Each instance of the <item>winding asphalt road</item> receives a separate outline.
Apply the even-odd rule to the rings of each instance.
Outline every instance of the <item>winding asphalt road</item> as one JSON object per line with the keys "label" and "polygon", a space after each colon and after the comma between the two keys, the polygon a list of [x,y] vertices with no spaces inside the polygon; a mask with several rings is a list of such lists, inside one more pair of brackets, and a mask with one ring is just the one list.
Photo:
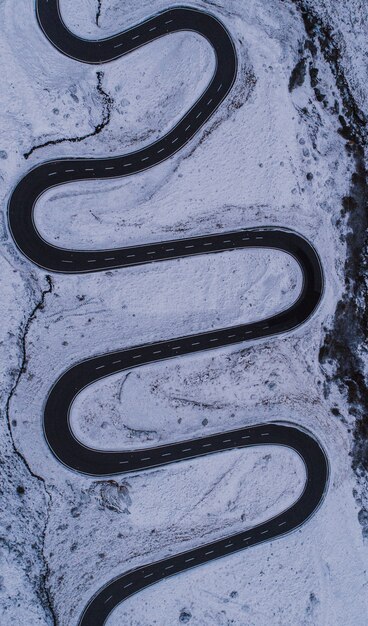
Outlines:
{"label": "winding asphalt road", "polygon": [[213,48],[216,58],[216,69],[208,87],[190,110],[169,133],[146,148],[121,156],[105,159],[61,159],[44,163],[29,171],[16,186],[9,201],[9,227],[17,247],[29,260],[41,267],[54,272],[73,273],[94,272],[197,255],[218,253],[249,247],[278,249],[293,256],[299,264],[303,275],[303,285],[297,301],[286,310],[262,321],[130,348],[94,357],[79,363],[68,370],[56,381],[47,398],[44,414],[44,430],[46,439],[54,455],[61,463],[79,472],[97,476],[107,476],[146,469],[236,448],[269,444],[286,446],[297,452],[303,460],[306,468],[306,480],[303,493],[289,509],[264,523],[237,534],[128,572],[109,582],[89,601],[79,621],[79,626],[101,626],[116,605],[133,594],[158,581],[193,567],[288,533],[303,524],[318,508],[324,496],[328,479],[328,463],[322,447],[313,435],[292,424],[274,422],[158,447],[130,452],[101,451],[84,446],[73,434],[70,424],[70,408],[75,398],[85,387],[106,376],[149,363],[280,334],[300,326],[315,312],[321,298],[323,287],[322,271],[317,253],[311,244],[301,236],[285,229],[268,228],[239,230],[225,233],[116,249],[83,251],[55,247],[41,237],[34,222],[34,207],[41,194],[52,187],[76,180],[129,176],[149,168],[171,157],[193,137],[220,105],[233,85],[237,71],[237,57],[230,35],[222,24],[213,15],[190,8],[175,8],[160,13],[132,28],[110,38],[97,41],[84,40],[71,33],[62,21],[58,0],[36,0],[37,19],[45,35],[60,52],[82,62],[101,64],[120,57],[160,37],[179,31],[193,31],[205,37]]}

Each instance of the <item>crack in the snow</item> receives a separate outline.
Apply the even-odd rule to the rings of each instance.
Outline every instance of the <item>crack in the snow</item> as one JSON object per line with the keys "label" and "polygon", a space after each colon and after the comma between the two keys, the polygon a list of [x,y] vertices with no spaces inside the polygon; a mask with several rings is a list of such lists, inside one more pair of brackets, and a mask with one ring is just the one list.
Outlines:
{"label": "crack in the snow", "polygon": [[109,94],[105,92],[102,86],[102,80],[105,72],[99,71],[96,73],[97,79],[97,91],[102,98],[103,104],[102,117],[102,121],[96,125],[93,131],[82,136],[66,137],[61,138],[44,142],[44,143],[35,145],[27,152],[23,155],[25,159],[28,159],[31,154],[37,150],[51,145],[55,145],[67,142],[72,143],[79,143],[91,137],[98,135],[109,124],[111,117],[111,112],[114,102],[113,98]]}
{"label": "crack in the snow", "polygon": [[47,495],[47,502],[46,518],[40,543],[42,548],[40,552],[44,570],[39,588],[36,592],[43,606],[45,603],[55,626],[59,625],[47,585],[47,581],[49,577],[50,571],[46,556],[44,550],[46,534],[46,530],[48,525],[51,502],[51,495],[48,490],[44,478],[35,473],[29,465],[26,459],[16,446],[12,432],[10,416],[10,405],[13,397],[16,391],[22,376],[26,372],[27,366],[27,354],[26,349],[27,337],[32,323],[36,317],[38,312],[44,308],[46,297],[53,292],[53,284],[50,276],[46,274],[47,288],[42,291],[40,299],[34,307],[29,316],[24,327],[20,342],[21,348],[21,363],[16,378],[7,398],[5,409],[6,420],[13,451],[16,456],[21,462],[31,477],[41,483]]}
{"label": "crack in the snow", "polygon": [[102,0],[97,0],[97,7],[95,21],[97,26],[99,26],[99,20],[101,16]]}
{"label": "crack in the snow", "polygon": [[197,401],[193,399],[180,396],[172,396],[170,399],[181,406],[190,406],[197,407],[201,409],[222,410],[229,407],[227,402],[223,403],[216,401],[210,403],[201,401]]}
{"label": "crack in the snow", "polygon": [[186,512],[182,514],[178,521],[180,522],[186,518],[201,504],[203,503],[224,480],[229,474],[231,478],[234,468],[239,464],[239,459],[236,459],[227,470],[226,470],[216,479],[215,479],[213,483],[207,490],[196,502],[192,503],[191,507]]}
{"label": "crack in the snow", "polygon": [[122,393],[125,383],[132,372],[127,372],[124,377],[121,383],[120,382],[119,390],[117,396],[120,403],[122,402]]}

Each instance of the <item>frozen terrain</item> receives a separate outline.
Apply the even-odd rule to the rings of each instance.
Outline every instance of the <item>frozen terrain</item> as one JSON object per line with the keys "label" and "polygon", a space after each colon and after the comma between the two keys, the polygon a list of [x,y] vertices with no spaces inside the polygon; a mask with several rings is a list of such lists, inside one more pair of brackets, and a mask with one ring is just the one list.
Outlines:
{"label": "frozen terrain", "polygon": [[[108,626],[237,625],[365,626],[368,608],[367,549],[364,538],[368,535],[366,424],[367,395],[364,381],[365,265],[360,256],[364,245],[366,192],[363,113],[367,105],[367,7],[362,1],[320,0],[246,0],[196,0],[190,4],[216,14],[232,33],[239,59],[239,76],[229,96],[199,134],[171,160],[125,180],[77,182],[50,190],[38,201],[36,223],[43,236],[58,246],[95,249],[266,225],[291,228],[308,238],[319,251],[326,279],[322,304],[311,321],[288,335],[155,364],[103,380],[85,390],[73,403],[71,419],[74,432],[87,445],[105,449],[130,449],[182,440],[271,420],[291,421],[313,431],[327,450],[331,474],[327,498],[313,519],[295,533],[194,570],[150,588],[119,606],[108,620]],[[20,256],[6,228],[6,205],[13,186],[34,164],[64,156],[101,156],[121,154],[149,144],[170,129],[203,91],[215,67],[209,45],[193,32],[170,35],[122,59],[103,66],[89,66],[70,60],[55,51],[37,26],[33,0],[21,0],[21,12],[12,0],[0,0],[2,75],[0,146],[2,317],[1,338],[2,488],[0,563],[0,623],[5,625],[74,625],[90,596],[112,577],[134,567],[239,531],[288,508],[302,490],[305,470],[299,458],[288,449],[269,447],[224,453],[112,480],[87,478],[63,468],[50,453],[43,436],[42,415],[46,394],[60,374],[79,360],[111,350],[260,319],[290,306],[301,289],[300,269],[289,255],[269,250],[238,251],[82,276],[47,275]],[[107,37],[170,5],[160,0],[87,0],[61,0],[62,15],[71,30],[87,38]]]}

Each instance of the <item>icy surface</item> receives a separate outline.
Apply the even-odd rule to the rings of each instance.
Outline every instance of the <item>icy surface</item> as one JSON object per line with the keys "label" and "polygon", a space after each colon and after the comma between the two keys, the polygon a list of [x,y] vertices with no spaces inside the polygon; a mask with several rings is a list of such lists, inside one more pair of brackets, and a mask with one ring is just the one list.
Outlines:
{"label": "icy surface", "polygon": [[[288,1],[194,1],[193,6],[209,10],[223,20],[236,42],[240,68],[233,91],[201,132],[172,159],[144,173],[122,180],[75,183],[46,192],[37,205],[36,218],[41,234],[58,246],[96,249],[267,225],[293,229],[309,238],[322,258],[326,282],[323,302],[314,318],[293,334],[137,369],[107,379],[85,390],[74,403],[71,423],[80,440],[100,448],[133,448],[203,435],[270,420],[290,421],[311,429],[324,444],[331,464],[330,486],[325,502],[310,522],[290,536],[202,567],[145,590],[116,609],[107,626],[237,625],[365,626],[367,611],[366,551],[358,518],[357,483],[350,457],[354,419],[345,396],[326,382],[332,363],[320,367],[319,352],[343,291],[348,227],[343,206],[356,166],[338,117],[344,109],[337,77],[321,53],[316,53],[319,97],[310,72],[312,42],[301,17],[300,5],[316,14],[336,32],[344,72],[358,105],[366,108],[367,17],[365,3],[322,0]],[[109,481],[80,476],[59,465],[48,449],[42,433],[42,412],[48,389],[65,369],[82,359],[111,350],[257,319],[288,307],[300,290],[300,271],[291,257],[276,251],[240,251],[84,276],[54,276],[50,279],[20,256],[6,230],[6,206],[10,191],[21,176],[38,163],[57,157],[117,155],[148,144],[168,130],[195,101],[212,75],[215,60],[208,44],[192,33],[174,34],[115,62],[97,68],[72,61],[55,51],[37,27],[33,0],[22,0],[22,12],[12,0],[0,1],[2,75],[0,144],[2,317],[1,342],[3,495],[0,558],[0,623],[5,625],[73,625],[92,594],[112,577],[134,567],[238,531],[283,510],[295,500],[304,482],[304,466],[289,450],[275,447],[225,453]],[[161,0],[102,0],[99,16],[97,0],[61,0],[62,14],[70,29],[84,37],[106,37],[166,7]]]}

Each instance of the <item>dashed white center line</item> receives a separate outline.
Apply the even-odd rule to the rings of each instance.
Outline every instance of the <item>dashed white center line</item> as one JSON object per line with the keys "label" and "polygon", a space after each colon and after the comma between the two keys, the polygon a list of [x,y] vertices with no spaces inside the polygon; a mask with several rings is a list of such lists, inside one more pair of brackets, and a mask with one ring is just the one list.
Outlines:
{"label": "dashed white center line", "polygon": [[108,603],[112,598],[114,596],[110,595],[109,598],[107,598],[104,602],[104,604]]}
{"label": "dashed white center line", "polygon": [[124,588],[125,589],[133,585],[133,583],[129,583],[125,585]]}
{"label": "dashed white center line", "polygon": [[[184,559],[184,563],[189,563],[195,561],[195,556]],[[151,572],[144,575],[142,578],[147,579],[153,576],[155,572]],[[161,453],[161,457],[167,457],[172,456],[172,452]],[[203,554],[207,556],[214,554],[215,550],[208,550]],[[182,349],[182,345],[170,347],[172,351]],[[212,447],[213,443],[203,443],[202,448]],[[142,358],[142,354],[132,355],[133,360]],[[190,452],[193,448],[189,447],[181,450],[182,453]],[[234,543],[230,541],[223,548],[229,548],[233,547]],[[104,602],[105,605],[112,600],[113,595],[110,595]],[[84,172],[94,172],[95,168],[84,168]],[[152,457],[142,457],[139,461],[150,461]],[[232,443],[232,439],[221,440],[223,444]],[[140,34],[131,37],[132,42],[140,38]],[[233,240],[223,240],[222,244],[232,244]],[[105,364],[95,367],[95,371],[105,368]],[[158,355],[162,353],[162,350],[157,350],[152,352],[153,355]],[[213,241],[201,244],[204,246],[213,246]],[[174,564],[164,567],[166,571],[174,568]],[[130,582],[123,586],[125,590],[134,584]],[[191,346],[196,346],[200,345],[200,341],[191,342]],[[119,464],[130,464],[130,460],[119,461]],[[208,342],[218,342],[220,338],[211,338]],[[249,536],[242,539],[243,542],[251,540],[253,536]],[[123,361],[121,359],[112,362],[112,365],[119,364]],[[240,438],[243,440],[251,438],[251,435],[245,435]],[[149,27],[149,32],[155,31],[158,26]],[[170,143],[174,144],[180,139],[176,136]],[[157,251],[148,251],[146,255],[155,255]],[[110,257],[103,259],[106,261],[113,261],[116,257]],[[228,334],[228,339],[235,338],[237,334]],[[269,529],[260,532],[261,536],[269,533]],[[190,249],[196,247],[193,245],[186,245],[184,249]],[[90,259],[87,263],[96,263],[98,259]],[[149,160],[150,156],[139,159],[143,162]],[[214,101],[211,97],[207,102],[207,107]],[[262,432],[261,437],[268,436],[270,432]],[[114,45],[114,49],[122,46],[123,42]],[[201,111],[194,117],[197,119],[204,113]],[[115,170],[114,166],[103,168],[106,170]],[[264,240],[263,236],[256,236],[255,240]],[[137,254],[129,254],[126,258],[134,258]],[[245,331],[245,335],[253,334],[253,330]],[[53,176],[59,173],[55,171],[48,174],[48,176]],[[166,252],[175,251],[175,248],[166,248]],[[156,151],[158,155],[166,149],[162,148]],[[217,93],[223,88],[222,82],[217,89]],[[171,19],[165,22],[166,26],[175,20]],[[134,163],[126,163],[123,167],[130,167]],[[63,263],[74,263],[70,260],[62,260]],[[286,520],[277,525],[280,527],[286,524]],[[69,173],[76,171],[73,169],[69,169],[64,172]],[[251,237],[243,237],[242,241],[248,241]],[[270,327],[266,324],[261,330],[265,330]],[[191,127],[191,123],[185,129],[187,132]]]}

